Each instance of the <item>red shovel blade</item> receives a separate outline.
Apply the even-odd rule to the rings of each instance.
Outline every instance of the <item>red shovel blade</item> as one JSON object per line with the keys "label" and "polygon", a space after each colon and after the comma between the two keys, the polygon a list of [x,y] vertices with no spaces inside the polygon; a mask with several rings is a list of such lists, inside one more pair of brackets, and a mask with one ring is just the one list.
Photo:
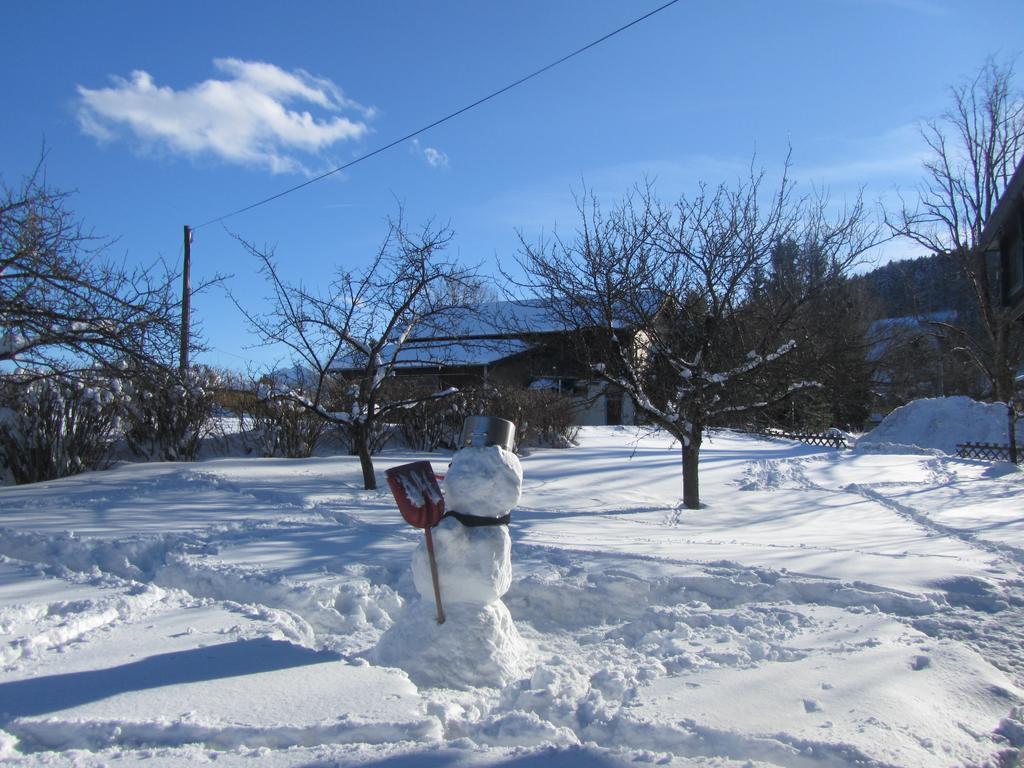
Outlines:
{"label": "red shovel blade", "polygon": [[431,465],[429,461],[419,461],[392,468],[385,471],[388,484],[395,498],[403,518],[412,526],[424,529],[434,592],[438,624],[442,624],[446,621],[441,600],[439,577],[430,529],[440,521],[444,513],[444,499]]}
{"label": "red shovel blade", "polygon": [[428,528],[438,524],[444,513],[444,498],[429,461],[418,461],[385,470],[388,484],[395,498],[403,518],[411,525],[418,528]]}

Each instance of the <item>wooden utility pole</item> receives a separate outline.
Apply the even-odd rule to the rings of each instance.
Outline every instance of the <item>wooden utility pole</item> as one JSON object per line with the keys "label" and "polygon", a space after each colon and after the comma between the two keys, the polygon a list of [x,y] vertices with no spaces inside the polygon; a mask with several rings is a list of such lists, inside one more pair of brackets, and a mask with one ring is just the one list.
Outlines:
{"label": "wooden utility pole", "polygon": [[180,342],[180,369],[184,372],[188,367],[190,328],[190,257],[192,232],[189,226],[184,225],[184,255],[182,281],[181,323]]}

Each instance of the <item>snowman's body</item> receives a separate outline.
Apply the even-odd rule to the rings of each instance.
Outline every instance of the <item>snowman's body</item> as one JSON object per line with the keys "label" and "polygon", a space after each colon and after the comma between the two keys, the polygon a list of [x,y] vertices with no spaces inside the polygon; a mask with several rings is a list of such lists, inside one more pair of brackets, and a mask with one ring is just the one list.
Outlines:
{"label": "snowman's body", "polygon": [[505,684],[521,672],[523,643],[501,598],[511,586],[511,540],[505,520],[521,496],[522,472],[517,456],[497,446],[463,448],[455,454],[445,479],[445,508],[459,515],[448,515],[431,531],[446,621],[440,625],[436,624],[432,579],[426,549],[422,542],[414,553],[412,567],[414,582],[422,600],[409,606],[391,629],[383,636],[375,654],[379,661],[403,667],[417,684],[456,687]]}
{"label": "snowman's body", "polygon": [[[452,606],[459,603],[487,605],[499,600],[508,590],[511,584],[511,538],[506,525],[467,527],[451,515],[442,519],[432,531],[433,542],[441,586],[443,605],[446,611]],[[413,554],[412,569],[415,586],[422,599],[433,602],[434,598],[429,562],[425,546],[421,544]]]}

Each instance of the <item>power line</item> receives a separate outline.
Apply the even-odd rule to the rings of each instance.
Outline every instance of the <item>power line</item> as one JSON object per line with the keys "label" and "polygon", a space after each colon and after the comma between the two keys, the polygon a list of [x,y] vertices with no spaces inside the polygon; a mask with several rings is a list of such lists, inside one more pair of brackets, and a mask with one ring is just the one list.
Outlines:
{"label": "power line", "polygon": [[344,164],[278,193],[194,227],[193,231],[225,220],[285,196],[342,171],[419,135],[483,104],[512,89],[536,77],[651,17],[677,3],[680,0],[670,0],[662,5],[566,55],[523,77],[437,120],[354,159]]}

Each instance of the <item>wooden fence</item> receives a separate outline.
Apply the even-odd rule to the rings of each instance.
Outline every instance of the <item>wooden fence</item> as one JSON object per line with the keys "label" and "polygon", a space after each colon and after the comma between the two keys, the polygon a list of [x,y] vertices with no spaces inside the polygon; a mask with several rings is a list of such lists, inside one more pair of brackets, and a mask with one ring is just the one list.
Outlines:
{"label": "wooden fence", "polygon": [[[846,440],[842,435],[826,433],[796,433],[753,429],[750,433],[768,437],[783,438],[802,442],[811,445],[841,449],[848,448]],[[1010,447],[1006,445],[990,443],[972,443],[957,444],[957,456],[961,458],[994,461],[1010,461]],[[1024,463],[1024,450],[1018,449],[1017,463]]]}
{"label": "wooden fence", "polygon": [[[1010,447],[1006,445],[989,443],[972,443],[957,444],[957,456],[961,458],[995,461],[1010,461]],[[1017,463],[1024,459],[1024,451],[1018,450]]]}
{"label": "wooden fence", "polygon": [[842,449],[848,448],[846,440],[844,436],[831,433],[800,433],[756,430],[752,430],[752,433],[768,437],[783,438],[797,441],[816,446],[827,447]]}

